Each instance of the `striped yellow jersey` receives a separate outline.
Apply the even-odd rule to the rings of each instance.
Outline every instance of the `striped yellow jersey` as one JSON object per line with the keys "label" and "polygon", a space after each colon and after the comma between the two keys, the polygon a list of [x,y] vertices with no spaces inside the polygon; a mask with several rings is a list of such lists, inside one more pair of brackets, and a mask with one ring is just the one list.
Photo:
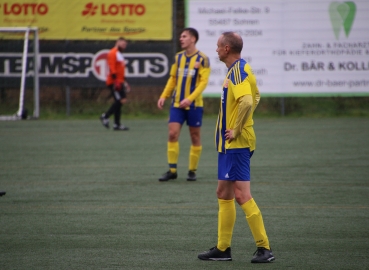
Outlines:
{"label": "striped yellow jersey", "polygon": [[170,70],[170,76],[161,96],[161,98],[167,98],[172,97],[172,107],[178,107],[181,101],[186,98],[192,101],[191,107],[203,107],[203,102],[202,93],[205,89],[207,85],[210,72],[209,58],[202,52],[198,51],[192,55],[186,55],[185,51],[181,51],[175,55],[175,61]]}
{"label": "striped yellow jersey", "polygon": [[[253,113],[260,99],[260,94],[256,82],[256,78],[249,64],[244,59],[238,59],[229,69],[223,83],[223,87],[218,118],[216,126],[215,136],[215,140],[217,151],[222,153],[231,152],[235,153],[244,151],[248,147],[252,152],[256,146],[256,137],[253,128]],[[235,125],[238,113],[238,99],[245,95],[252,95],[253,105],[252,111],[244,126],[240,135],[232,141],[225,140],[225,129],[233,129]]]}

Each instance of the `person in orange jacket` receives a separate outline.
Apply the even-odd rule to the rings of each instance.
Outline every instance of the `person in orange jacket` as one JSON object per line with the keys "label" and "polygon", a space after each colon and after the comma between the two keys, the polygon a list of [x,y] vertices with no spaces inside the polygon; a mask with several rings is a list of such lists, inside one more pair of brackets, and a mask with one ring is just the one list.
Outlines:
{"label": "person in orange jacket", "polygon": [[109,129],[109,117],[114,113],[114,124],[113,129],[120,131],[126,131],[130,129],[120,123],[121,113],[121,106],[127,102],[127,94],[130,90],[130,87],[125,78],[125,60],[122,53],[127,47],[127,41],[121,36],[116,42],[115,46],[109,52],[107,58],[109,69],[109,73],[106,80],[106,84],[111,91],[112,95],[114,98],[114,102],[108,110],[99,117],[103,126]]}

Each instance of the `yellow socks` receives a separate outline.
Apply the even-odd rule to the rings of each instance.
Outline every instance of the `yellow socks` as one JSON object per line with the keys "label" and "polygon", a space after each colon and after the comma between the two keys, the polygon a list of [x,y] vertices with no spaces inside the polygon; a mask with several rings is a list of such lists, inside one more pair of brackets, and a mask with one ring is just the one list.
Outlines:
{"label": "yellow socks", "polygon": [[174,173],[177,171],[177,167],[179,152],[179,143],[177,142],[168,142],[167,147],[167,155],[169,167],[171,172]]}
{"label": "yellow socks", "polygon": [[234,200],[235,199],[229,200],[218,199],[219,206],[218,219],[218,239],[217,248],[222,251],[225,251],[231,245],[231,241],[233,233],[233,230],[236,219],[236,210]]}
{"label": "yellow socks", "polygon": [[263,247],[267,249],[270,249],[268,238],[265,229],[262,216],[260,211],[256,203],[255,202],[253,198],[242,205],[241,206],[241,207],[246,215],[246,219],[247,221],[255,241],[257,247]]}
{"label": "yellow socks", "polygon": [[[169,167],[171,172],[174,173],[177,171],[177,166],[179,154],[179,143],[177,142],[168,142],[167,145],[167,155]],[[198,170],[197,169],[202,150],[202,146],[195,146],[191,145],[190,149],[189,160],[189,170],[194,171]]]}
{"label": "yellow socks", "polygon": [[189,170],[192,171],[196,171],[198,166],[198,165],[202,150],[202,146],[195,146],[191,145],[190,149],[189,160]]}
{"label": "yellow socks", "polygon": [[[236,210],[234,200],[235,199],[229,200],[218,199],[219,206],[218,219],[218,239],[217,248],[222,251],[224,251],[231,246],[231,242],[232,238],[234,225],[236,220]],[[257,247],[263,247],[270,250],[269,241],[265,229],[262,216],[260,211],[253,198],[242,205],[241,206],[246,215],[246,219],[248,223],[253,236]]]}

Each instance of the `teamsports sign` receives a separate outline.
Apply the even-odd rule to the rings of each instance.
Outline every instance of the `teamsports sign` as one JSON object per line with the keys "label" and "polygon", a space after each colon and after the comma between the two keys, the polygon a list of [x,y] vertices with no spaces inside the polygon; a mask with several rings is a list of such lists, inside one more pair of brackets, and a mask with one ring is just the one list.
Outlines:
{"label": "teamsports sign", "polygon": [[[103,44],[68,44],[66,47],[59,43],[54,44],[41,44],[41,51],[38,58],[38,71],[41,85],[67,85],[75,87],[100,87],[105,86],[105,82],[109,72],[107,57],[109,50],[104,48]],[[127,51],[123,53],[126,64],[126,77],[131,85],[164,85],[168,77],[170,63],[173,58],[173,52],[171,49],[171,45],[163,42],[154,44],[136,44],[133,46],[128,46]],[[19,87],[19,80],[22,70],[22,52],[2,52],[16,46],[13,41],[7,41],[8,46],[2,47],[0,44],[0,85],[3,87]],[[27,58],[26,73],[26,77],[33,77],[33,72],[34,61],[32,53]]]}
{"label": "teamsports sign", "polygon": [[231,2],[222,0],[187,0],[187,25],[196,28],[199,32],[200,38],[197,47],[209,56],[212,70],[209,84],[204,94],[211,95],[220,93],[227,69],[223,63],[219,61],[216,51],[218,38],[224,31],[235,31],[242,36],[244,43],[242,57],[250,63],[257,77],[258,84],[262,93],[270,96],[321,95],[369,95],[369,1],[365,0],[345,1],[339,2],[328,0],[313,1],[297,0],[267,0],[263,1],[249,0],[232,0]]}
{"label": "teamsports sign", "polygon": [[[71,1],[49,0],[43,0],[39,1],[31,0],[5,0],[0,3],[0,27],[25,27],[30,26],[39,28],[41,39],[100,40],[116,39],[118,37],[123,36],[131,40],[172,40],[172,0],[75,0]],[[0,33],[0,38],[5,37],[9,38],[9,34]],[[17,37],[13,33],[12,38]]]}

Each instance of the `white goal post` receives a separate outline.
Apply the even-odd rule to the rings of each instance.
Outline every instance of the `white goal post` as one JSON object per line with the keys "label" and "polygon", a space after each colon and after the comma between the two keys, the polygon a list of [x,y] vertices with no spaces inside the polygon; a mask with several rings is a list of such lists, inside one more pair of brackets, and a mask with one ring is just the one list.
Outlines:
{"label": "white goal post", "polygon": [[0,32],[24,32],[24,41],[22,59],[21,81],[20,85],[19,106],[18,110],[15,115],[9,116],[0,116],[0,120],[14,120],[25,119],[25,110],[24,105],[25,93],[27,61],[28,55],[29,34],[32,33],[33,35],[33,85],[34,99],[33,118],[39,118],[39,79],[38,68],[39,50],[38,27],[0,27]]}

